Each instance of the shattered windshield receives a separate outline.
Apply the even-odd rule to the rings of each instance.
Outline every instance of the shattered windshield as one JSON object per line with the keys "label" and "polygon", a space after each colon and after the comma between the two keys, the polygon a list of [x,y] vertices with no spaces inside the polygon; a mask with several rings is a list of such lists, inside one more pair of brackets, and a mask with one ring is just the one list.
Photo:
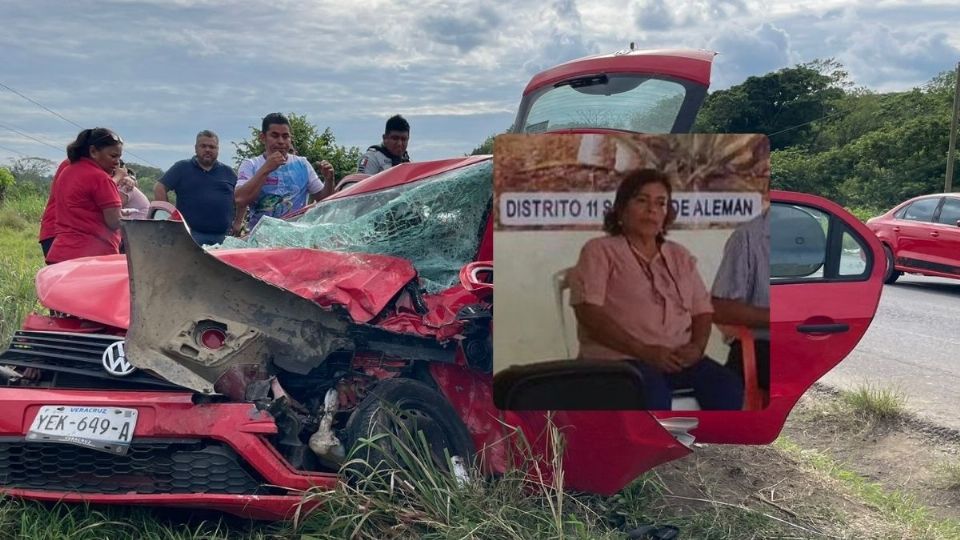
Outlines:
{"label": "shattered windshield", "polygon": [[485,217],[492,201],[492,160],[486,160],[418,181],[371,193],[337,199],[317,205],[293,222],[264,217],[245,239],[227,237],[223,248],[258,247],[301,247],[344,252],[359,252],[388,255],[409,260],[417,270],[427,291],[435,293],[458,283],[460,267],[474,259],[479,248]]}

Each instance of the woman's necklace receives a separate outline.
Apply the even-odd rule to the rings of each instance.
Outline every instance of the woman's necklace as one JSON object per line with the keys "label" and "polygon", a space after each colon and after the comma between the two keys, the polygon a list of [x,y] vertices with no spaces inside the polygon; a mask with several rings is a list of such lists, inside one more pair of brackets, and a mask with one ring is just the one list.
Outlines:
{"label": "woman's necklace", "polygon": [[645,263],[649,265],[653,260],[659,253],[659,246],[657,246],[655,252],[649,255],[649,256],[645,254],[631,241],[629,237],[624,236],[629,247],[633,254],[640,259]]}

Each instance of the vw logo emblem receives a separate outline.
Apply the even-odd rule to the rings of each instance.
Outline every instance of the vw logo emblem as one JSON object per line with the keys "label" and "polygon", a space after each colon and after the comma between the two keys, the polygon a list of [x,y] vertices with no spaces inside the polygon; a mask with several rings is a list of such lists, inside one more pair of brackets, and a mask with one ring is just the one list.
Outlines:
{"label": "vw logo emblem", "polygon": [[133,372],[136,368],[127,361],[124,348],[124,341],[117,341],[107,347],[102,356],[102,364],[104,368],[109,374],[120,377],[126,376]]}

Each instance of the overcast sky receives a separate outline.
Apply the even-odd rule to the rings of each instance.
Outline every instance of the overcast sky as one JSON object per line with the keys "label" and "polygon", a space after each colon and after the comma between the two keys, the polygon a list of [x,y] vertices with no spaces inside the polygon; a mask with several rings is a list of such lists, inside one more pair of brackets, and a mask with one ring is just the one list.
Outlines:
{"label": "overcast sky", "polygon": [[[523,88],[534,72],[588,54],[614,52],[634,40],[639,48],[685,47],[717,50],[712,89],[725,88],[746,78],[814,59],[834,57],[845,65],[856,83],[879,91],[902,90],[920,85],[960,62],[960,3],[875,0],[865,2],[717,0],[640,0],[622,1],[470,2],[421,0],[415,9],[398,1],[324,1],[132,0],[0,1],[0,82],[85,127],[108,126],[125,138],[125,157],[164,168],[192,154],[193,136],[203,128],[221,134],[221,160],[232,164],[233,142],[245,138],[264,115],[275,111],[304,113],[318,128],[331,127],[340,144],[364,148],[379,141],[386,117],[398,112],[412,122],[410,153],[414,161],[462,155],[510,125]],[[0,86],[0,163],[25,155],[58,159],[80,129]],[[9,129],[43,140],[49,147]]]}

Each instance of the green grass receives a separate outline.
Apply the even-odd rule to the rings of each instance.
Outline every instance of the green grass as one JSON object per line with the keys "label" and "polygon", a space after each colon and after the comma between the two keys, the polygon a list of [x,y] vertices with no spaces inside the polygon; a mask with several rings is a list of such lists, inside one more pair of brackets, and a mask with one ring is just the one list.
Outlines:
{"label": "green grass", "polygon": [[954,460],[941,463],[936,469],[939,483],[944,489],[960,492],[960,460],[954,459]]}
{"label": "green grass", "polygon": [[23,196],[13,193],[0,206],[0,339],[1,347],[5,347],[12,333],[19,328],[24,317],[37,307],[34,281],[37,270],[44,265],[42,254],[37,238],[40,217],[46,200],[39,195]]}
{"label": "green grass", "polygon": [[112,540],[217,540],[223,539],[260,540],[284,538],[283,533],[276,525],[225,520],[219,516],[205,520],[201,518],[184,519],[185,512],[179,512],[178,518],[171,515],[159,518],[157,513],[143,508],[93,507],[86,505],[51,505],[13,500],[0,500],[0,530],[3,538],[11,538],[37,540],[59,540],[67,538],[79,540],[100,540],[108,538]]}
{"label": "green grass", "polygon": [[914,497],[896,490],[888,490],[878,483],[870,481],[843,466],[825,454],[816,450],[804,449],[785,436],[781,436],[774,442],[774,446],[785,454],[797,460],[821,474],[834,480],[853,496],[872,507],[889,522],[897,526],[905,538],[955,539],[960,537],[960,522],[950,519],[945,520],[932,516],[927,508],[918,502]]}
{"label": "green grass", "polygon": [[866,383],[853,390],[846,390],[841,392],[841,400],[852,408],[853,412],[860,417],[869,421],[886,422],[901,418],[906,412],[906,399],[904,395],[899,389],[884,387]]}
{"label": "green grass", "polygon": [[[794,537],[814,531],[739,504],[709,499],[697,499],[701,510],[681,511],[685,498],[672,495],[654,472],[645,474],[617,494],[609,497],[565,492],[562,472],[561,452],[564,443],[559,431],[548,427],[547,458],[536,459],[530,445],[517,433],[512,434],[513,447],[522,460],[522,466],[494,479],[481,477],[474,469],[468,483],[462,483],[424,459],[426,442],[403,432],[398,439],[380,437],[362,441],[361,445],[391,444],[393,458],[375,470],[362,461],[363,473],[334,490],[311,493],[307,500],[323,505],[323,510],[307,519],[300,530],[304,539],[319,538],[489,538],[522,539],[530,538],[621,539],[628,530],[650,523],[675,525],[681,529],[683,537],[709,539]],[[363,446],[353,455],[364,455]]]}
{"label": "green grass", "polygon": [[[305,494],[304,503],[321,505],[318,510],[292,523],[252,523],[230,518],[184,520],[180,511],[177,520],[142,509],[75,505],[47,506],[30,502],[0,501],[0,527],[6,538],[149,539],[177,540],[210,539],[281,540],[413,538],[434,539],[463,538],[525,539],[530,538],[573,539],[622,539],[630,529],[647,523],[672,524],[681,528],[682,537],[708,540],[819,537],[814,531],[733,502],[701,499],[697,510],[680,510],[684,497],[673,496],[655,473],[647,473],[612,498],[564,491],[563,476],[550,473],[563,467],[560,455],[536,461],[530,447],[519,435],[513,438],[522,466],[495,478],[485,477],[472,468],[466,482],[446,472],[428,459],[423,437],[401,433],[397,436],[379,436],[363,441],[344,469],[353,471],[350,482],[342,482],[334,490],[318,490]],[[364,446],[390,444],[389,459],[375,465],[360,459]],[[562,448],[564,442],[555,428],[548,433],[551,448]]]}

